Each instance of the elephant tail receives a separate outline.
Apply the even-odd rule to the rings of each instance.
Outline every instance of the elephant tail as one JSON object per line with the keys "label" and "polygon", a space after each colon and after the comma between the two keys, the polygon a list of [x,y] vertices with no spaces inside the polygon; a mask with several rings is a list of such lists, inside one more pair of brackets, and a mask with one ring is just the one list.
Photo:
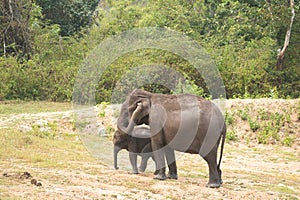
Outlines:
{"label": "elephant tail", "polygon": [[222,131],[222,135],[221,133],[222,137],[221,145],[220,156],[218,165],[218,169],[220,169],[220,166],[222,158],[224,146],[226,137],[226,125],[224,122],[223,130]]}

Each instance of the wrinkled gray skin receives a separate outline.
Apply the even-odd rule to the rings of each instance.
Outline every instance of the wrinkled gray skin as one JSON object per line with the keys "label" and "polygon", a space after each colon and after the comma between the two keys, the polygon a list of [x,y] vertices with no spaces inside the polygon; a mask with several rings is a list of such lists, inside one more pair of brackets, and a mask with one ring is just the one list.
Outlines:
{"label": "wrinkled gray skin", "polygon": [[[156,171],[154,179],[163,180],[167,178],[173,178],[177,179],[177,170],[174,150],[195,154],[200,154],[208,164],[209,170],[209,181],[206,187],[217,188],[222,184],[220,165],[222,157],[226,133],[226,127],[222,113],[215,104],[200,97],[188,94],[174,95],[156,94],[137,89],[128,96],[121,109],[117,124],[120,134],[130,135],[135,125],[139,125],[144,123],[150,126],[151,138],[151,143],[156,165]],[[222,137],[220,158],[217,164],[217,155],[218,147]],[[169,168],[169,172],[167,176],[165,174],[165,157]]]}
{"label": "wrinkled gray skin", "polygon": [[[148,159],[151,157],[154,161],[153,153],[152,152],[151,141],[150,136],[151,138],[149,127],[143,126],[135,126],[131,135],[126,134],[122,134],[117,130],[114,135],[113,139],[114,149],[114,169],[118,169],[117,161],[117,157],[120,150],[125,149],[129,152],[129,157],[131,165],[133,170],[132,173],[137,174],[140,170],[140,172],[144,172],[147,166]],[[141,156],[142,158],[139,168],[137,168],[137,155]],[[134,137],[137,133],[140,137]]]}

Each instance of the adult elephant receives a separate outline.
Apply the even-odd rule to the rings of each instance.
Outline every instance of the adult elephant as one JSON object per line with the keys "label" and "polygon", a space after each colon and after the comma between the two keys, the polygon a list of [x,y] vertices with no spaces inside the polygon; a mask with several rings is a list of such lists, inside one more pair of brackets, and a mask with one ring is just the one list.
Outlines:
{"label": "adult elephant", "polygon": [[[226,128],[224,119],[222,114],[218,107],[212,102],[197,96],[189,94],[176,95],[156,94],[142,90],[136,89],[128,96],[121,109],[117,124],[119,130],[124,134],[131,134],[134,126],[144,123],[150,126],[152,150],[156,162],[156,172],[154,178],[161,180],[166,179],[165,170],[165,157],[169,168],[169,172],[168,176],[171,178],[177,178],[177,170],[174,150],[195,154],[200,154],[205,160],[209,167],[209,181],[207,186],[213,188],[221,187],[222,182],[220,166],[222,157],[226,134]],[[221,149],[219,163],[217,163],[217,157],[218,147],[222,137]]]}

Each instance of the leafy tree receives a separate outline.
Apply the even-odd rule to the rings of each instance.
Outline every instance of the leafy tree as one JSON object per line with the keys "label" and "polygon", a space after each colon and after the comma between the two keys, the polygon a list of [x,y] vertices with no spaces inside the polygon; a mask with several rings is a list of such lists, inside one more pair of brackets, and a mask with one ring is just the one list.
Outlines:
{"label": "leafy tree", "polygon": [[[300,68],[299,64],[300,50],[300,26],[299,1],[271,0],[142,0],[113,0],[70,0],[66,1],[54,0],[3,0],[0,4],[1,40],[0,61],[0,99],[31,99],[70,100],[72,96],[73,86],[78,69],[86,55],[98,44],[106,39],[127,30],[144,27],[165,27],[179,32],[188,36],[205,48],[214,60],[222,76],[226,89],[228,98],[237,97],[246,98],[275,96],[280,97],[300,97]],[[185,59],[164,50],[145,49],[129,53],[119,58],[107,68],[96,87],[97,91],[95,96],[97,101],[109,101],[112,93],[117,84],[122,82],[125,91],[127,83],[122,77],[138,67],[154,79],[158,81],[160,72],[143,67],[155,63],[159,63],[181,72],[188,80],[184,88],[179,77],[173,76],[172,80],[177,87],[174,92],[192,92],[203,95],[208,95],[208,90],[200,74]],[[159,84],[145,84],[143,88],[151,91],[167,93],[172,92]],[[284,56],[278,68],[278,54],[284,49]],[[288,48],[285,44],[287,31],[291,27]],[[133,75],[129,76],[128,81],[140,81]],[[293,9],[294,15],[292,26],[290,26]]]}
{"label": "leafy tree", "polygon": [[36,0],[37,4],[42,8],[45,19],[50,21],[51,24],[56,24],[60,25],[61,29],[61,36],[68,36],[79,32],[83,28],[87,27],[91,20],[93,13],[95,9],[98,4],[99,0]]}
{"label": "leafy tree", "polygon": [[20,57],[18,58],[24,57],[28,57],[32,50],[32,35],[30,29],[31,19],[34,18],[36,13],[34,11],[36,8],[35,4],[28,0],[2,0],[0,4],[0,21],[1,25],[0,30],[1,34],[0,35],[1,46],[3,47],[0,51],[0,55],[6,56],[9,55],[16,55]]}

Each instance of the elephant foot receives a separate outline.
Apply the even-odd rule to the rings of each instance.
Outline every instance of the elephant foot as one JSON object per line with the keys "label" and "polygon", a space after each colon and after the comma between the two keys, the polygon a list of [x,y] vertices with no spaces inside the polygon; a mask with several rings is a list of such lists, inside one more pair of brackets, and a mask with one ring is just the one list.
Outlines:
{"label": "elephant foot", "polygon": [[166,180],[166,178],[167,178],[165,174],[162,174],[159,173],[155,174],[155,175],[153,179],[160,180]]}
{"label": "elephant foot", "polygon": [[178,175],[174,173],[170,173],[170,171],[167,175],[167,178],[170,179],[176,179],[177,180],[178,179]]}
{"label": "elephant foot", "polygon": [[131,171],[130,174],[139,174],[139,172],[137,171]]}
{"label": "elephant foot", "polygon": [[140,166],[138,169],[140,172],[145,172],[145,168]]}
{"label": "elephant foot", "polygon": [[216,183],[209,183],[205,186],[207,187],[210,188],[218,188],[222,185],[221,184],[220,182]]}

